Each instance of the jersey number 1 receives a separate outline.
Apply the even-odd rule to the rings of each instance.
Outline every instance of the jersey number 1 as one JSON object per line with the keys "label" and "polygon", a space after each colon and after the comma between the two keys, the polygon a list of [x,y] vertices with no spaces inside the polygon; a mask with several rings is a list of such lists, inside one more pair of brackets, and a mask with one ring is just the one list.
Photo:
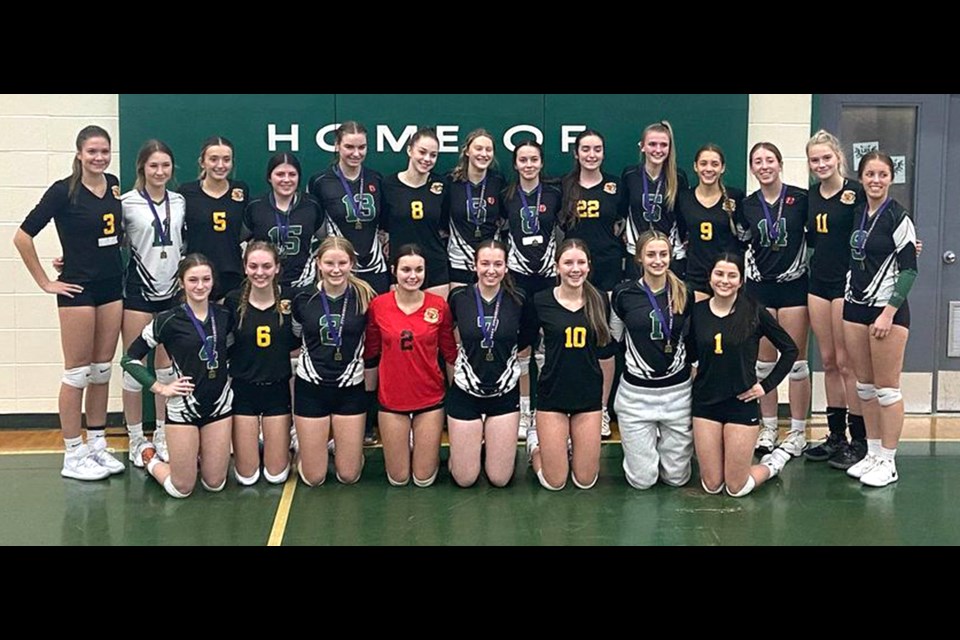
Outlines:
{"label": "jersey number 1", "polygon": [[714,336],[715,344],[715,348],[714,353],[717,355],[723,355],[722,337],[722,333],[719,333]]}

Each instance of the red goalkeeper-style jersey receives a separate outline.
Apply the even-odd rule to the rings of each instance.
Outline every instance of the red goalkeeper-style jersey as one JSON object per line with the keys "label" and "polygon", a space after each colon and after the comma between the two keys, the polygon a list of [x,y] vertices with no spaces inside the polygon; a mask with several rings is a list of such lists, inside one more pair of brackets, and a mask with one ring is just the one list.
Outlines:
{"label": "red goalkeeper-style jersey", "polygon": [[379,371],[379,402],[384,409],[396,412],[413,412],[442,404],[446,391],[445,377],[438,364],[438,349],[447,363],[454,364],[458,354],[449,307],[441,297],[426,292],[422,306],[409,315],[399,310],[393,291],[373,299],[369,309],[365,348],[365,358],[370,361],[380,356]]}

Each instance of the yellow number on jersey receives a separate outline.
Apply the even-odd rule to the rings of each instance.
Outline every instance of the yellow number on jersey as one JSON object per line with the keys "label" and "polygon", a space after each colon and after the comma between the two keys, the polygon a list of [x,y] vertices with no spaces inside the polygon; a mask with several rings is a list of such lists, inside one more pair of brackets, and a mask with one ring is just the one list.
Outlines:
{"label": "yellow number on jersey", "polygon": [[213,225],[213,230],[217,232],[222,232],[226,231],[227,226],[226,221],[226,211],[217,211],[212,213]]}
{"label": "yellow number on jersey", "polygon": [[256,333],[257,346],[263,348],[269,347],[271,343],[271,334],[269,326],[258,326]]}
{"label": "yellow number on jersey", "polygon": [[422,201],[415,201],[411,203],[411,216],[413,220],[422,220],[424,217],[424,206]]}
{"label": "yellow number on jersey", "polygon": [[713,227],[712,222],[702,222],[700,225],[701,240],[706,241],[711,241],[713,238]]}
{"label": "yellow number on jersey", "polygon": [[114,235],[116,231],[115,224],[115,215],[111,213],[107,213],[103,215],[104,228],[103,231],[104,236],[109,236]]}
{"label": "yellow number on jersey", "polygon": [[596,200],[587,201],[583,200],[579,200],[577,206],[577,210],[579,218],[599,218],[599,209],[600,203]]}
{"label": "yellow number on jersey", "polygon": [[565,329],[566,341],[565,347],[569,349],[572,348],[583,348],[586,346],[587,330],[583,327],[569,327]]}
{"label": "yellow number on jersey", "polygon": [[715,354],[719,355],[723,355],[722,338],[722,333],[715,334]]}
{"label": "yellow number on jersey", "polygon": [[824,234],[828,233],[828,213],[821,213],[816,215],[816,229],[818,233]]}

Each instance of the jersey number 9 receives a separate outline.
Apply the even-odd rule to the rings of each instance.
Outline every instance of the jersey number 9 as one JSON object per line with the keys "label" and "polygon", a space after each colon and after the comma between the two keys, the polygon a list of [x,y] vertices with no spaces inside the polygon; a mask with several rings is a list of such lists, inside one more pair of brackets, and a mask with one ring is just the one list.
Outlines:
{"label": "jersey number 9", "polygon": [[269,326],[266,325],[262,326],[257,326],[256,335],[257,346],[261,348],[266,348],[270,346],[271,342],[271,331]]}
{"label": "jersey number 9", "polygon": [[226,211],[217,211],[212,213],[213,226],[213,230],[217,232],[224,232],[227,226],[226,223]]}
{"label": "jersey number 9", "polygon": [[700,227],[701,241],[711,241],[713,238],[713,226],[711,222],[701,222]]}

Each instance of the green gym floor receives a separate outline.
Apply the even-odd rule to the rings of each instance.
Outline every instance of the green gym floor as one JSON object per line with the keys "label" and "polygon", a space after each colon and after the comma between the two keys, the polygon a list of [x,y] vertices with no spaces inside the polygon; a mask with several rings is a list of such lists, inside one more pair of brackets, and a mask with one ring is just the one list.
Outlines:
{"label": "green gym floor", "polygon": [[[198,489],[189,500],[176,501],[142,471],[133,468],[104,482],[84,483],[59,477],[63,454],[0,450],[0,545],[150,545],[232,546],[295,545],[507,545],[511,546],[636,545],[960,545],[960,504],[955,495],[960,483],[960,442],[952,439],[904,441],[898,455],[899,482],[884,489],[869,489],[824,464],[798,459],[788,464],[782,475],[743,500],[704,494],[697,476],[681,490],[659,485],[644,493],[630,488],[622,477],[620,444],[603,446],[600,478],[595,490],[581,491],[569,486],[559,494],[542,490],[518,448],[516,479],[507,489],[493,489],[482,479],[473,489],[457,489],[444,466],[434,488],[392,488],[386,483],[381,449],[368,449],[363,479],[357,486],[340,486],[332,476],[321,488],[309,489],[293,479],[280,488],[265,484],[241,490],[232,479],[223,493],[210,494]],[[111,438],[119,449],[126,438]]]}

